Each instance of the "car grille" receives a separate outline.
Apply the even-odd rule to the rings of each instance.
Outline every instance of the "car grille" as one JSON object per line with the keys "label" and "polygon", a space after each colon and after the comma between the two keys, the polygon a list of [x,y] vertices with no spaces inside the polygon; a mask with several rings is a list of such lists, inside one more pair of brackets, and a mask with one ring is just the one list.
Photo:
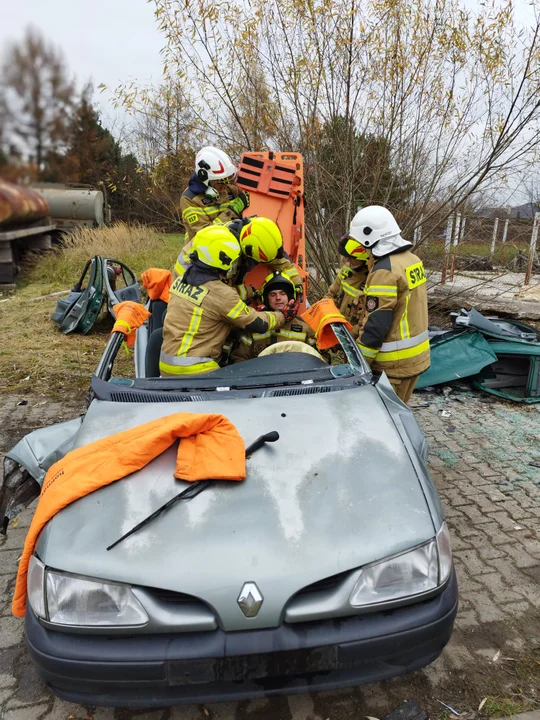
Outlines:
{"label": "car grille", "polygon": [[284,397],[300,395],[315,394],[325,393],[339,390],[343,387],[319,386],[309,386],[311,387],[293,388],[282,389],[270,391],[268,394],[269,397]]}
{"label": "car grille", "polygon": [[180,606],[188,604],[192,605],[197,603],[201,606],[208,607],[203,601],[196,597],[188,594],[163,589],[149,588],[145,589],[157,600],[165,604],[172,606]]}
{"label": "car grille", "polygon": [[193,395],[185,395],[176,393],[162,392],[158,393],[129,391],[112,391],[110,394],[111,400],[115,402],[142,403],[159,402],[159,403],[168,402],[194,402],[203,400],[201,396]]}
{"label": "car grille", "polygon": [[350,571],[346,571],[323,579],[305,587],[298,591],[294,597],[305,596],[323,591],[335,590],[339,585],[350,573]]}

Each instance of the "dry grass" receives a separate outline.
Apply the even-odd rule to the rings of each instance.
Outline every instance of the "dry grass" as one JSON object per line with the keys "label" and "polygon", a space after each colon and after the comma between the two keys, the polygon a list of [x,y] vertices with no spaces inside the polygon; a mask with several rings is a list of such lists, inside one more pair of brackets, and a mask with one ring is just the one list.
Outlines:
{"label": "dry grass", "polygon": [[[119,223],[111,227],[93,230],[83,229],[66,238],[55,251],[33,257],[18,280],[16,292],[8,302],[0,304],[0,392],[26,391],[49,396],[83,394],[89,386],[90,380],[105,346],[112,326],[112,320],[104,312],[89,335],[64,335],[51,323],[50,316],[56,305],[57,297],[33,299],[56,291],[71,288],[78,279],[88,258],[96,254],[124,261],[140,278],[140,273],[149,267],[171,267],[182,244],[180,236],[158,234],[147,228]],[[115,365],[115,376],[129,376],[133,366],[132,359],[122,350]]]}
{"label": "dry grass", "polygon": [[17,284],[19,297],[32,297],[72,287],[78,279],[87,260],[95,254],[122,261],[130,267],[137,276],[149,267],[171,268],[182,244],[180,236],[158,234],[148,227],[118,223],[111,226],[97,229],[80,228],[71,235],[66,235],[60,244],[51,252],[30,257]]}

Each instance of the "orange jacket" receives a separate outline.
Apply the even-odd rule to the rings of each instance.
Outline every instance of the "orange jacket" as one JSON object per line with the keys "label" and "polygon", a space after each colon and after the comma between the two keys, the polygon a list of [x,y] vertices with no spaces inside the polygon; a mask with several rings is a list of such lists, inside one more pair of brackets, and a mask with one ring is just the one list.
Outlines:
{"label": "orange jacket", "polygon": [[156,268],[151,268],[141,274],[143,285],[146,289],[151,300],[161,299],[167,303],[169,302],[170,288],[172,281],[172,273],[168,270]]}
{"label": "orange jacket", "polygon": [[190,482],[204,479],[241,480],[246,476],[244,442],[233,424],[221,414],[195,414],[182,412],[152,421],[73,450],[49,469],[45,478],[36,510],[26,537],[22,556],[19,565],[11,612],[17,617],[24,617],[26,608],[27,578],[28,567],[38,535],[46,523],[64,507],[98,489],[139,470],[167,449],[177,438],[182,438],[179,446],[174,477]]}
{"label": "orange jacket", "polygon": [[333,299],[325,297],[312,305],[304,313],[300,315],[301,319],[308,324],[315,333],[318,350],[324,350],[339,344],[334,332],[330,326],[330,323],[343,323],[350,331],[353,327],[340,312],[334,303]]}

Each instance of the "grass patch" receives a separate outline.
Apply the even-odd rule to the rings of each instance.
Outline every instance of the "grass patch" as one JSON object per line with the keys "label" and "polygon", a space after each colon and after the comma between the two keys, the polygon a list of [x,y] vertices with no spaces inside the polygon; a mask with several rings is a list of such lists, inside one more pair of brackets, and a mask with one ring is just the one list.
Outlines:
{"label": "grass patch", "polygon": [[[527,253],[528,247],[528,243],[524,242],[522,243],[507,243],[503,246],[500,244],[496,245],[493,260],[494,264],[506,264],[510,262],[517,256],[519,251],[521,250]],[[488,258],[490,254],[491,242],[465,242],[458,245],[456,249],[456,255],[462,257],[466,257],[475,255]],[[418,249],[418,254],[424,259],[428,261],[438,259],[443,260],[445,253],[444,241],[430,241],[429,244],[423,243]],[[451,254],[454,248],[451,248]]]}
{"label": "grass patch", "polygon": [[517,695],[509,697],[488,697],[482,710],[482,714],[492,718],[496,718],[509,717],[535,709],[535,704],[528,699],[521,696]]}
{"label": "grass patch", "polygon": [[72,287],[78,279],[87,260],[95,255],[121,260],[130,267],[137,276],[150,267],[172,268],[183,242],[183,235],[161,235],[144,226],[118,223],[111,226],[94,229],[80,228],[72,234],[64,236],[60,244],[51,252],[30,257],[17,283],[17,296],[21,298],[38,296]]}
{"label": "grass patch", "polygon": [[[71,288],[77,281],[88,258],[96,254],[120,260],[127,264],[139,278],[142,271],[150,267],[172,268],[184,238],[177,235],[160,235],[143,226],[119,224],[99,229],[81,229],[65,238],[60,246],[51,252],[33,256],[17,283],[16,292],[8,302],[0,304],[0,322],[2,329],[2,341],[0,349],[0,392],[25,392],[51,396],[81,395],[88,389],[91,377],[105,347],[112,325],[112,319],[104,311],[89,335],[76,334],[64,335],[51,323],[50,316],[56,307],[57,297],[32,299],[57,291]],[[114,375],[128,377],[133,375],[133,359],[121,349],[114,367]]]}

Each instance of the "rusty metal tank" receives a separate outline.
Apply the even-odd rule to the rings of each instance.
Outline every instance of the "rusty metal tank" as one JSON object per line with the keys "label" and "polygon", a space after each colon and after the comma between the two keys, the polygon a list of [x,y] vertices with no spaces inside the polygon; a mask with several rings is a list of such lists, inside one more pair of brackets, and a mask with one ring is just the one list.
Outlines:
{"label": "rusty metal tank", "polygon": [[48,183],[37,183],[33,186],[46,200],[49,206],[51,215],[58,229],[68,230],[83,226],[92,227],[101,226],[107,222],[105,203],[103,192],[91,186],[81,185],[67,185]]}
{"label": "rusty metal tank", "polygon": [[0,178],[0,227],[4,228],[14,226],[23,225],[27,225],[45,218],[49,215],[49,206],[45,198],[37,192],[29,188],[18,185]]}

